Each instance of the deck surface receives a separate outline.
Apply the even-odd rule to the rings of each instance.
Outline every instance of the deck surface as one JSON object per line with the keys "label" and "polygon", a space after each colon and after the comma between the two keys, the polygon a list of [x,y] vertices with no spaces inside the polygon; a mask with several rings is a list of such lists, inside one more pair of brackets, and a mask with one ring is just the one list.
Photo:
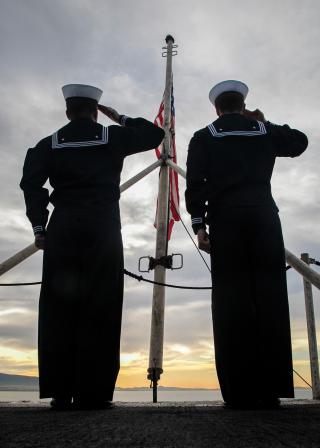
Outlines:
{"label": "deck surface", "polygon": [[116,403],[115,409],[95,411],[70,411],[58,412],[50,410],[47,404],[38,405],[33,403],[0,403],[0,448],[52,448],[76,447],[87,448],[100,447],[107,448],[111,447],[186,448],[212,447],[217,448],[282,448],[287,447],[320,448],[320,402],[297,400],[286,403],[280,410],[238,411],[225,409],[220,402],[185,402],[173,403],[165,402],[154,405],[147,403]]}

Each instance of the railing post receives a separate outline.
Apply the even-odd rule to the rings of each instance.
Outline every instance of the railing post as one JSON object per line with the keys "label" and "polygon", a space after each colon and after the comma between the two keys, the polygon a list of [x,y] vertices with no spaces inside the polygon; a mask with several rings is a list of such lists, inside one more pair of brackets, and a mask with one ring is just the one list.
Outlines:
{"label": "railing post", "polygon": [[[313,399],[320,400],[320,388],[319,367],[316,332],[313,299],[312,286],[310,282],[304,278],[303,280],[304,288],[305,301],[306,313],[308,336],[310,363],[312,386],[313,395]],[[309,253],[302,253],[301,258],[305,263],[309,265]]]}

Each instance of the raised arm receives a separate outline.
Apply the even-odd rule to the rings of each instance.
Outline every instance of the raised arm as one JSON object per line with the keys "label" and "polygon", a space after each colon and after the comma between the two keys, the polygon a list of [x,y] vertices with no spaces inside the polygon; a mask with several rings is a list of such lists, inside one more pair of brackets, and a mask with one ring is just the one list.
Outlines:
{"label": "raised arm", "polygon": [[164,137],[164,131],[160,128],[144,118],[131,118],[124,115],[120,115],[113,109],[105,106],[99,105],[99,110],[121,126],[109,126],[110,136],[110,141],[116,142],[123,154],[125,156],[149,150],[159,146]]}
{"label": "raised arm", "polygon": [[291,129],[288,125],[277,125],[270,122],[266,120],[263,113],[258,109],[252,111],[245,109],[244,114],[247,117],[256,120],[264,122],[268,133],[271,137],[275,151],[275,155],[278,157],[296,157],[302,154],[306,149],[308,145],[308,139],[306,135],[300,131],[295,129]]}
{"label": "raised arm", "polygon": [[296,157],[302,154],[306,149],[308,145],[308,139],[306,135],[300,131],[295,129],[292,129],[287,125],[280,126],[266,121],[267,132],[271,135],[273,143],[275,150],[275,155],[278,157]]}
{"label": "raised arm", "polygon": [[151,122],[143,118],[130,118],[122,115],[122,125],[120,138],[121,146],[125,156],[145,151],[156,148],[159,146],[163,139],[165,134],[162,128],[155,125]]}
{"label": "raised arm", "polygon": [[49,213],[47,209],[49,201],[49,193],[47,189],[43,187],[48,178],[48,153],[44,148],[38,147],[29,149],[26,155],[23,170],[23,175],[20,186],[24,193],[26,208],[26,213],[31,223],[35,235],[44,235]]}

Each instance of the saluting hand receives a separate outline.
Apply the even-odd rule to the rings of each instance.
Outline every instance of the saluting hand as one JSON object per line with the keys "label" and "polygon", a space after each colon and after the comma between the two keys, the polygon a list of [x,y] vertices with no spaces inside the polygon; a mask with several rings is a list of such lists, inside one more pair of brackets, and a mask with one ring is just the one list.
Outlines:
{"label": "saluting hand", "polygon": [[260,121],[265,122],[266,120],[264,116],[263,112],[258,109],[251,111],[247,109],[245,109],[244,112],[244,116],[245,116],[252,119]]}
{"label": "saluting hand", "polygon": [[45,246],[45,236],[43,235],[36,235],[35,238],[35,243],[34,243],[37,248],[41,250],[44,250]]}
{"label": "saluting hand", "polygon": [[114,109],[110,107],[105,106],[100,104],[98,104],[98,109],[105,115],[113,121],[117,123],[119,123],[120,116],[118,112]]}
{"label": "saluting hand", "polygon": [[205,252],[210,254],[210,248],[211,248],[209,236],[205,229],[199,229],[197,235],[198,241],[198,245],[199,249],[204,251]]}

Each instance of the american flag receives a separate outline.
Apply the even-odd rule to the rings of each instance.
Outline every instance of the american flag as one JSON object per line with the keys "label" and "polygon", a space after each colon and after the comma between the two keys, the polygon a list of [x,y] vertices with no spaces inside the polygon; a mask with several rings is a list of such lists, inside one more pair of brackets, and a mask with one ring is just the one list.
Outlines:
{"label": "american flag", "polygon": [[[179,210],[179,194],[178,177],[178,173],[171,168],[169,168],[169,195],[170,203],[169,212],[168,235],[168,240],[170,239],[173,227],[175,221],[180,221]],[[175,140],[175,111],[174,102],[173,87],[172,85],[171,96],[171,125],[170,130],[171,134],[170,145],[170,150],[169,155],[171,160],[175,163],[177,163],[176,149]],[[163,128],[164,124],[164,96],[160,105],[159,111],[155,119],[154,124],[162,128]],[[157,158],[160,159],[162,150],[162,144],[157,148],[155,150]],[[155,223],[155,228],[157,221],[157,212],[156,214]]]}

